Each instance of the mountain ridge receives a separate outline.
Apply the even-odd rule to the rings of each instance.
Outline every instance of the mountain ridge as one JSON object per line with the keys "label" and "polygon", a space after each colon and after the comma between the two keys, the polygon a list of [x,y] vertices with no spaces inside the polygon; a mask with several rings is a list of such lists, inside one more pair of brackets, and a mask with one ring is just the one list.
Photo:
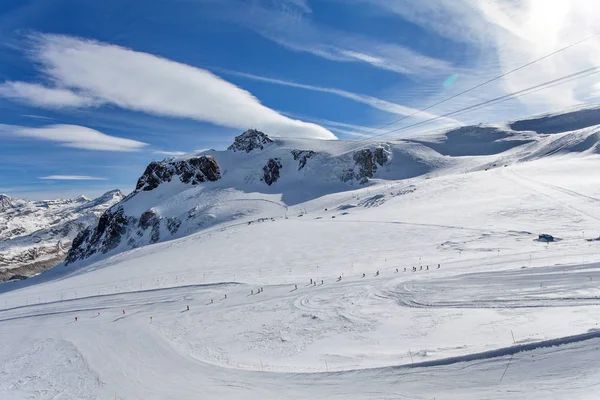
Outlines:
{"label": "mountain ridge", "polygon": [[[599,152],[600,128],[593,126],[561,134],[543,135],[534,130],[514,131],[510,124],[466,126],[450,130],[438,135],[385,141],[372,140],[365,143],[273,138],[255,129],[250,129],[235,138],[234,142],[224,151],[212,150],[151,162],[140,178],[135,190],[121,202],[107,210],[96,227],[81,232],[66,260],[68,264],[180,237],[226,222],[251,220],[255,217],[282,218],[288,208],[329,193],[349,191],[381,182],[425,178],[452,173],[483,170],[568,152]],[[549,114],[536,120],[552,118],[555,126],[562,116]],[[564,119],[570,124],[574,115],[571,111]],[[600,122],[600,108],[596,113]]]}
{"label": "mountain ridge", "polygon": [[0,198],[0,281],[29,277],[52,267],[61,262],[65,258],[73,240],[80,231],[91,225],[95,224],[97,220],[104,211],[124,198],[123,194],[117,189],[105,193],[92,201],[83,195],[73,199],[60,199],[35,201],[15,198],[3,194]]}

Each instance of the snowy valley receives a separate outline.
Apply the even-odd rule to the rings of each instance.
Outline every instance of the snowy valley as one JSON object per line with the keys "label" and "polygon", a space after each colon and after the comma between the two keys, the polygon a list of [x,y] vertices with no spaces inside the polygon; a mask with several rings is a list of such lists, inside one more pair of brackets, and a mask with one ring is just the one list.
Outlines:
{"label": "snowy valley", "polygon": [[357,141],[282,139],[253,129],[241,134],[227,150],[211,150],[152,162],[142,173],[133,192],[124,197],[115,191],[96,200],[78,199],[49,206],[2,197],[0,220],[0,260],[10,260],[30,250],[38,238],[50,248],[70,249],[65,262],[33,278],[0,284],[0,399],[255,399],[353,398],[368,399],[597,399],[600,369],[600,108],[541,116],[494,126],[470,126],[422,137]]}

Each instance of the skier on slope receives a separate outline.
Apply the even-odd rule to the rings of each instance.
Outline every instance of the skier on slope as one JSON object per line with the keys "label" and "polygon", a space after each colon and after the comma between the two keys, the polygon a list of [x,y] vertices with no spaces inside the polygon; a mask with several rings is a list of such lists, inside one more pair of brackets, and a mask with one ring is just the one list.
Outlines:
{"label": "skier on slope", "polygon": [[375,276],[379,276],[379,270],[377,271],[376,272]]}
{"label": "skier on slope", "polygon": [[362,278],[365,278],[366,274],[364,273],[363,272]]}

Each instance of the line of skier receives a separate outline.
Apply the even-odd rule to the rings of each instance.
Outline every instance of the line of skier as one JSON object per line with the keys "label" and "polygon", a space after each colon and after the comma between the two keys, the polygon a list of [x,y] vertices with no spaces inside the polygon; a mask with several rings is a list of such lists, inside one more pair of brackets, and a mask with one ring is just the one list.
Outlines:
{"label": "line of skier", "polygon": [[[250,295],[259,294],[263,292],[265,288],[261,287],[256,290],[256,294],[252,288]],[[310,277],[310,282],[308,286],[317,286],[317,280]],[[380,271],[378,269],[374,276],[376,277],[380,275]],[[414,265],[412,268],[412,272],[417,272],[417,269]],[[339,282],[343,279],[341,275],[337,278],[337,282]],[[298,286],[296,283],[293,290],[298,290]],[[190,311],[190,307],[188,304],[185,311]],[[441,269],[441,264],[437,264],[437,269]],[[214,304],[214,300],[210,298],[210,304]],[[425,270],[428,271],[430,266],[427,264]],[[400,270],[396,267],[395,271],[397,274]],[[362,273],[362,278],[366,277],[366,273]],[[324,285],[324,281],[322,278],[320,285]],[[419,271],[423,271],[423,266],[420,266]],[[122,313],[124,316],[126,313],[124,309],[123,308]],[[75,315],[75,321],[78,322],[78,317]],[[407,272],[407,268],[405,266],[403,272]],[[223,299],[227,299],[227,294],[225,294]],[[98,312],[97,316],[100,316],[100,312]],[[150,317],[150,322],[152,322],[152,317]]]}

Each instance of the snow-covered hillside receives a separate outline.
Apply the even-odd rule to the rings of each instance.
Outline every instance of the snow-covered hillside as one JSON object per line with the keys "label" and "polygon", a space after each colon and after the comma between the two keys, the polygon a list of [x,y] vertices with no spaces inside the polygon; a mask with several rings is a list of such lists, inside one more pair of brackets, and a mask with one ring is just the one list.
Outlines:
{"label": "snow-covered hillside", "polygon": [[[152,163],[140,177],[136,190],[106,212],[97,225],[79,236],[67,263],[33,278],[0,286],[0,399],[91,399],[335,399],[595,399],[600,378],[600,183],[597,126],[559,133],[540,134],[530,125],[527,131],[515,131],[509,125],[465,127],[436,136],[360,143],[268,138],[254,131],[239,137],[229,150],[204,152]],[[552,235],[553,241],[540,240],[540,234]]]}
{"label": "snow-covered hillside", "polygon": [[92,201],[84,196],[73,199],[41,201],[32,201],[14,198],[4,195],[0,195],[0,281],[32,276],[57,264],[62,262],[71,246],[72,240],[82,231],[90,226],[95,226],[101,214],[113,205],[121,201],[123,197],[120,191],[116,190],[107,193]]}
{"label": "snow-covered hillside", "polygon": [[[226,151],[209,151],[150,163],[140,178],[134,192],[103,215],[98,225],[83,232],[75,241],[66,263],[72,263],[92,257],[96,260],[109,254],[187,235],[223,223],[251,221],[258,218],[278,218],[287,216],[287,208],[330,194],[347,192],[383,181],[393,181],[493,168],[525,160],[531,160],[568,152],[598,152],[600,135],[598,127],[588,127],[581,130],[548,136],[533,131],[517,132],[506,126],[468,126],[446,132],[440,135],[394,141],[374,141],[365,143],[288,139],[274,139],[259,131],[250,130],[237,137]],[[541,127],[549,124],[545,119],[530,119],[529,128],[535,128],[533,121],[540,121]],[[556,126],[561,117],[549,116]]]}

